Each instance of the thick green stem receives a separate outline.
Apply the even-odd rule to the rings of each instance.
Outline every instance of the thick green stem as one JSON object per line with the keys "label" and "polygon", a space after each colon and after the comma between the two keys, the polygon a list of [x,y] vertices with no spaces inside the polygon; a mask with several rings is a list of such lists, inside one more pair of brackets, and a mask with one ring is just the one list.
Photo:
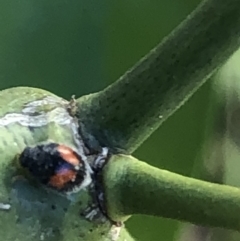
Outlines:
{"label": "thick green stem", "polygon": [[129,215],[138,214],[152,215],[181,220],[206,226],[211,226],[222,227],[231,229],[240,230],[240,189],[224,185],[215,184],[175,174],[165,170],[158,169],[140,161],[130,156],[119,155],[112,157],[106,166],[104,172],[104,177],[105,193],[107,201],[108,212],[112,219],[117,220],[125,220]]}
{"label": "thick green stem", "polygon": [[115,152],[119,152],[131,153],[165,120],[195,92],[207,79],[215,70],[221,66],[224,62],[239,46],[240,28],[240,0],[207,0],[200,4],[198,8],[174,31],[159,45],[116,82],[103,91],[99,93],[87,96],[78,100],[82,125],[82,131],[86,138],[91,140],[91,134],[98,140],[100,145],[109,147]]}

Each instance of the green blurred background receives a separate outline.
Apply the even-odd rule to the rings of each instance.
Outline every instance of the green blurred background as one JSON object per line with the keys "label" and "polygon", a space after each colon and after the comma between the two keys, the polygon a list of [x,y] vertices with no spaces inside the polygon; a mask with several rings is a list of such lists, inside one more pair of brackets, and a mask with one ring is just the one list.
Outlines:
{"label": "green blurred background", "polygon": [[[72,94],[79,96],[100,90],[118,78],[130,67],[153,47],[179,24],[198,4],[200,0],[184,0],[180,1],[170,0],[142,0],[102,1],[92,0],[84,1],[62,0],[52,1],[44,0],[40,1],[24,0],[18,1],[0,0],[0,90],[14,86],[31,86],[46,89],[65,98],[69,99]],[[193,169],[196,176],[200,176],[198,167],[204,141],[211,131],[212,115],[212,96],[212,83],[207,83],[174,115],[156,132],[149,138],[135,154],[139,158],[159,167],[186,175],[192,175]],[[178,240],[180,222],[158,218],[138,216],[131,219],[125,224],[133,236],[139,241],[167,241]]]}

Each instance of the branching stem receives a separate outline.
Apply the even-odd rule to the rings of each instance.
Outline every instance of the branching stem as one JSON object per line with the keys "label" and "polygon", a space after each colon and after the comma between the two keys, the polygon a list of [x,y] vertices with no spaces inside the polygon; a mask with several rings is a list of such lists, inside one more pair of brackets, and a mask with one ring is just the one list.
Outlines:
{"label": "branching stem", "polygon": [[158,216],[181,220],[206,226],[223,227],[240,231],[240,189],[224,185],[211,183],[192,178],[186,177],[153,167],[130,156],[120,155],[112,157],[106,166],[104,172],[105,194],[107,198],[107,205],[109,214],[113,220],[124,220],[133,214],[140,214]]}
{"label": "branching stem", "polygon": [[79,99],[80,116],[82,131],[86,138],[91,140],[89,133],[96,138],[101,146],[109,146],[114,152],[131,153],[152,133],[203,84],[214,71],[222,65],[239,46],[240,40],[240,0],[208,0],[202,2],[196,10],[174,31],[160,44],[130,70],[124,74],[121,78],[106,89],[101,92]]}

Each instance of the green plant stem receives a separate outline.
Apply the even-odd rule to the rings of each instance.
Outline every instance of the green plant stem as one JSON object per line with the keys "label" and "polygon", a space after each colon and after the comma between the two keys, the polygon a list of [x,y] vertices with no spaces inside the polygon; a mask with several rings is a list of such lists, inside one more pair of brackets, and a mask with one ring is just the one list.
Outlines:
{"label": "green plant stem", "polygon": [[225,227],[229,229],[240,230],[240,189],[224,185],[211,183],[175,174],[168,171],[155,168],[130,156],[120,155],[112,156],[112,157],[104,169],[104,177],[105,193],[107,202],[108,212],[110,216],[113,220],[124,220],[133,214],[137,214],[152,215],[181,220],[205,226]]}
{"label": "green plant stem", "polygon": [[160,44],[141,60],[130,70],[123,75],[120,79],[101,92],[78,99],[81,122],[81,131],[91,146],[92,134],[101,146],[107,146],[111,148],[114,153],[118,152],[131,153],[152,133],[201,86],[216,69],[220,67],[239,46],[240,28],[240,0],[208,0],[202,2],[196,10],[174,31]]}

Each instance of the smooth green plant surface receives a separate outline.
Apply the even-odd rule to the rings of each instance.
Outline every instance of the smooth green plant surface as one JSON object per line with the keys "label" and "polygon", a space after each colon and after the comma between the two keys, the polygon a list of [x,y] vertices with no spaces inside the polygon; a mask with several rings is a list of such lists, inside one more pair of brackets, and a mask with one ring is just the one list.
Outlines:
{"label": "smooth green plant surface", "polygon": [[[224,1],[210,0],[202,3],[195,12],[186,19],[184,23],[135,67],[124,75],[120,80],[101,92],[78,99],[80,132],[87,143],[93,148],[104,146],[109,147],[112,153],[131,153],[166,119],[207,80],[239,46],[240,1],[234,0]],[[144,166],[145,172],[149,176],[148,181],[145,185],[146,194],[150,191],[155,195],[145,195],[142,191],[140,198],[142,205],[136,205],[139,200],[134,199],[133,187],[128,185],[141,174],[140,161],[139,172],[129,168],[129,182],[125,182],[125,174],[118,165],[115,173],[112,169],[114,163],[111,158],[104,172],[105,192],[110,216],[116,219],[136,213],[169,217],[205,225],[219,226],[239,230],[238,211],[238,189],[210,184],[169,173],[160,170],[156,170],[149,166]],[[9,241],[17,238],[22,239],[30,232],[35,234],[35,227],[38,231],[36,237],[46,240],[66,240],[79,236],[73,230],[80,232],[78,228],[80,221],[75,208],[73,212],[69,211],[70,225],[63,225],[64,229],[54,233],[51,229],[50,236],[48,230],[44,230],[43,237],[41,231],[44,221],[39,222],[38,214],[34,223],[23,215],[30,214],[25,210],[30,210],[39,201],[31,201],[24,205],[20,206],[21,216],[15,213],[1,212],[2,222],[10,222],[12,228],[17,221],[18,229],[10,234]],[[2,202],[8,202],[9,191],[13,189],[12,206],[15,211],[17,203],[13,197],[18,197],[14,191],[15,189],[10,182],[5,183],[5,175],[10,180],[13,174],[10,164],[15,153],[9,146],[9,151],[5,150],[1,167],[3,176],[1,184],[3,189]],[[22,104],[31,100],[32,96],[24,94],[18,89],[6,98],[14,100],[9,109],[4,104],[2,115],[14,111],[21,111],[21,103],[19,99],[23,98]],[[147,209],[148,204],[154,201],[156,205],[162,197],[159,191],[167,194],[169,202],[176,199],[181,207],[186,207],[187,201],[190,207],[188,212],[178,212],[165,202],[158,206],[154,206],[155,211],[151,208]],[[10,127],[6,134],[19,132],[19,137],[24,139],[29,130],[25,132],[25,128],[15,127],[16,131]],[[106,235],[94,228],[93,233],[97,233],[95,238],[99,240],[99,233],[104,241]],[[35,137],[30,136],[31,144],[38,144],[39,132]],[[221,208],[227,208],[231,204],[228,215],[222,216]],[[117,196],[112,193],[121,193],[117,201],[122,200],[117,207],[113,205]],[[124,190],[128,190],[124,195],[131,193],[125,203],[122,194]],[[136,192],[140,193],[143,183],[139,182]],[[31,188],[23,186],[25,190],[32,192]],[[40,191],[38,200],[45,195]],[[45,202],[49,209],[50,198]],[[110,186],[116,182],[117,189]],[[57,206],[62,206],[60,198],[57,204]],[[130,237],[123,237],[118,240],[130,239]],[[38,98],[42,98],[46,94],[42,93]],[[46,131],[46,139],[51,138]],[[176,185],[175,179],[179,180],[179,185]],[[2,229],[3,235],[9,234]],[[20,152],[24,146],[18,146]],[[193,212],[199,208],[202,212]],[[128,165],[123,163],[123,170]],[[217,190],[225,195],[218,195]],[[24,235],[17,236],[18,231]],[[68,219],[68,211],[64,218]],[[214,206],[214,212],[209,210]],[[33,230],[29,229],[33,223]],[[55,141],[60,140],[58,135]],[[214,202],[210,203],[212,196]],[[185,182],[190,185],[185,187]],[[149,175],[153,172],[157,175]],[[154,189],[148,190],[148,186]],[[24,203],[26,196],[22,198]],[[87,228],[88,232],[93,228]],[[221,37],[224,32],[225,38]],[[38,90],[28,90],[34,92]],[[136,160],[129,164],[134,164]],[[84,232],[85,237],[85,241],[87,236]],[[54,134],[53,130],[49,132]]]}

